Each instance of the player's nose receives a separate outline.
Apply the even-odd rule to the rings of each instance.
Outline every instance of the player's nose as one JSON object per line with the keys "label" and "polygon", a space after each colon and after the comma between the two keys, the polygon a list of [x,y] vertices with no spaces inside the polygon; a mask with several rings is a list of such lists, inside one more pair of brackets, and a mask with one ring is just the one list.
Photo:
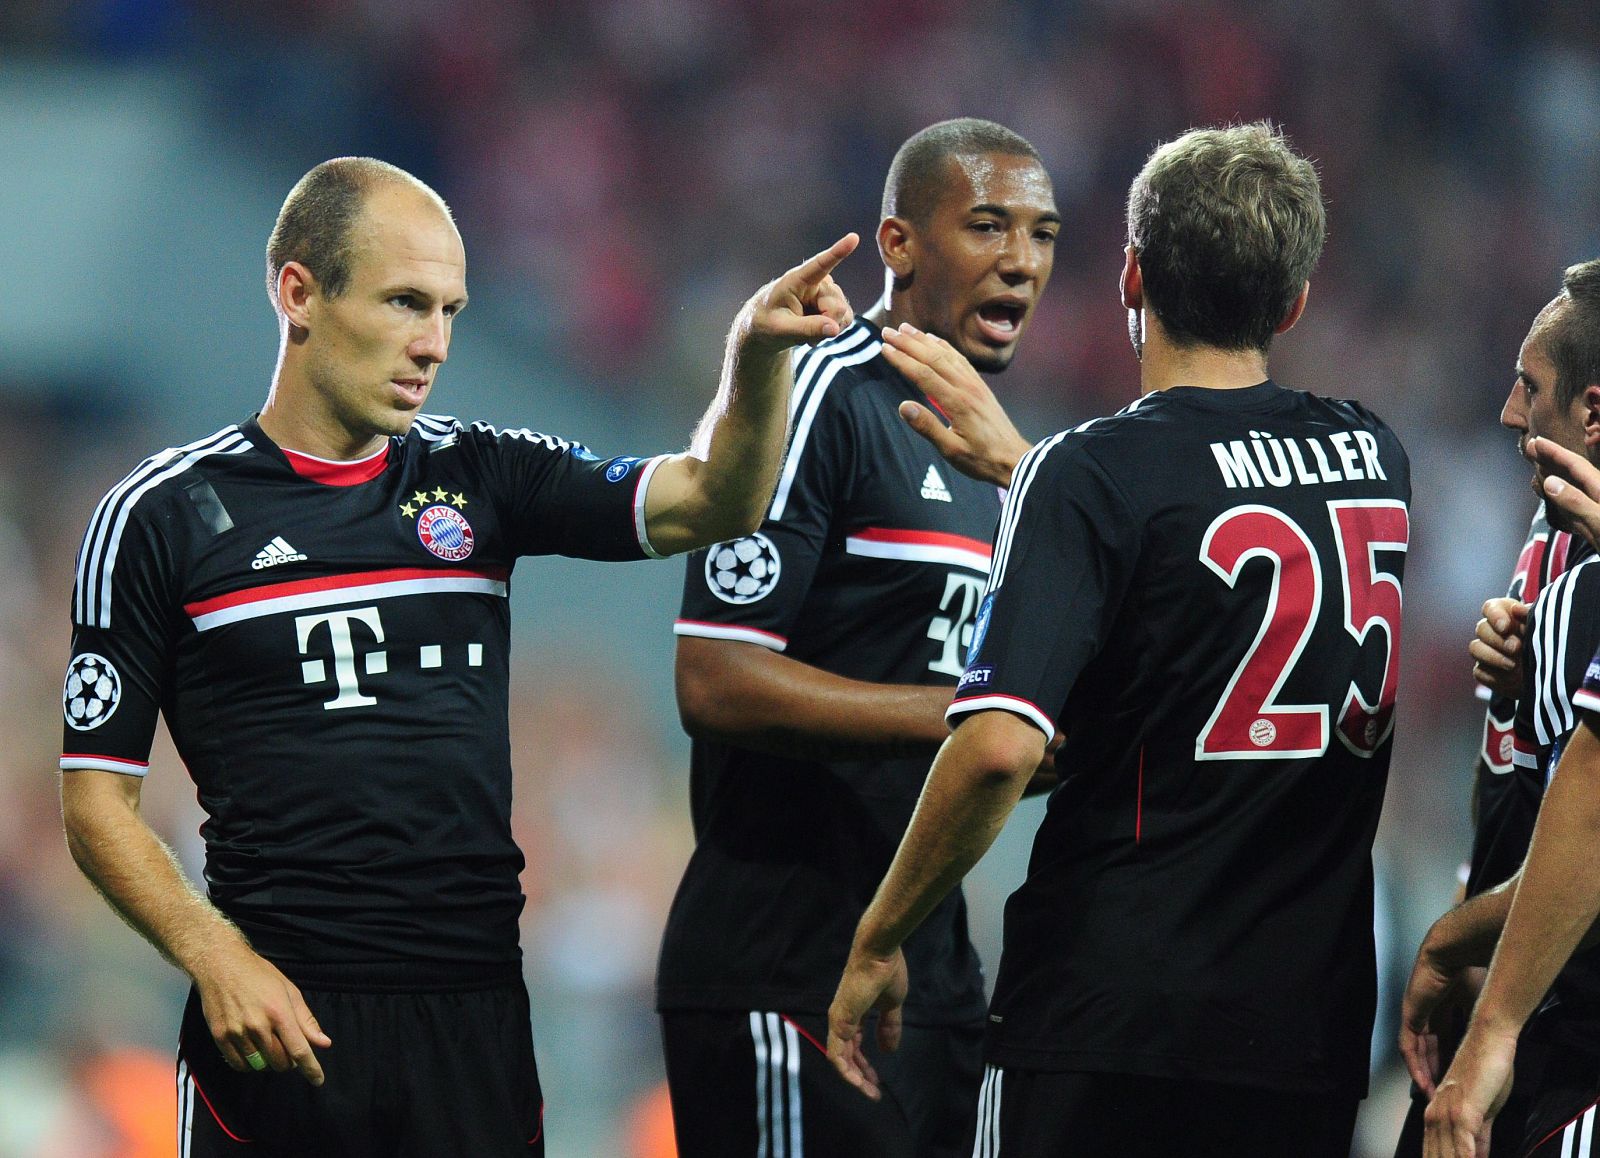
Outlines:
{"label": "player's nose", "polygon": [[1525,394],[1520,380],[1514,382],[1503,405],[1500,417],[1501,424],[1508,429],[1520,432],[1526,432],[1528,428]]}

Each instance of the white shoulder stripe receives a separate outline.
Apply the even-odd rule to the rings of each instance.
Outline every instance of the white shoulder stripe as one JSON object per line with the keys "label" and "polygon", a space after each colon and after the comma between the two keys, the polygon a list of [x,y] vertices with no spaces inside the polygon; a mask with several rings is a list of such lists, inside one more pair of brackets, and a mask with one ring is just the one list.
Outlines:
{"label": "white shoulder stripe", "polygon": [[1038,444],[1021,459],[1013,475],[1013,483],[1007,494],[997,532],[987,591],[993,592],[1003,584],[1013,538],[1023,503],[1037,475],[1039,467],[1045,457],[1071,432],[1063,431]]}
{"label": "white shoulder stripe", "polygon": [[1532,640],[1538,687],[1534,713],[1536,737],[1542,746],[1551,745],[1571,731],[1577,723],[1572,700],[1573,695],[1581,686],[1581,675],[1576,686],[1570,685],[1567,667],[1568,646],[1572,625],[1578,575],[1598,559],[1590,556],[1554,580],[1539,599],[1539,624]]}
{"label": "white shoulder stripe", "polygon": [[870,331],[864,328],[860,331],[868,340],[852,348],[847,343],[840,348],[849,352],[830,353],[806,365],[798,374],[791,400],[791,421],[794,430],[768,517],[775,520],[783,517],[796,475],[818,410],[830,384],[841,369],[866,362],[878,355],[882,347],[881,340],[870,337]]}
{"label": "white shoulder stripe", "polygon": [[471,429],[498,438],[513,438],[545,446],[551,450],[563,452],[575,449],[579,444],[556,436],[534,431],[528,428],[515,428],[501,429],[487,422],[477,421],[472,424]]}
{"label": "white shoulder stripe", "polygon": [[462,429],[462,425],[458,419],[448,416],[419,414],[414,421],[414,426],[420,437],[426,441],[436,441],[446,438]]}
{"label": "white shoulder stripe", "polygon": [[75,622],[107,629],[111,626],[112,581],[121,539],[132,510],[144,495],[163,482],[185,472],[206,457],[216,454],[241,454],[253,448],[236,426],[230,426],[203,440],[166,450],[148,459],[108,492],[92,516],[77,562],[77,589],[74,601]]}
{"label": "white shoulder stripe", "polygon": [[[802,378],[817,364],[828,357],[844,353],[856,348],[873,337],[872,327],[863,324],[855,324],[833,338],[813,345],[800,345],[792,348],[791,364],[797,387]],[[791,412],[795,409],[791,399]]]}

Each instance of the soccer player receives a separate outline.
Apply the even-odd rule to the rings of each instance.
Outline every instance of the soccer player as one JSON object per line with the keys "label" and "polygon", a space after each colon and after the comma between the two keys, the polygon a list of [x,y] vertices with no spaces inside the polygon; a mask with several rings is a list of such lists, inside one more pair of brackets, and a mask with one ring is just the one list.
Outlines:
{"label": "soccer player", "polygon": [[[1393,433],[1363,405],[1291,391],[1268,378],[1267,348],[1301,316],[1326,226],[1317,173],[1270,124],[1195,130],[1157,149],[1131,185],[1122,287],[1144,395],[1125,410],[1043,440],[1016,466],[966,669],[948,714],[955,728],[936,758],[909,830],[859,928],[829,1016],[829,1052],[845,1078],[874,1098],[883,1091],[864,1049],[864,1018],[878,1009],[877,1039],[890,1048],[901,1034],[909,965],[902,944],[990,845],[1056,729],[1067,737],[1055,759],[1061,776],[1037,835],[1027,879],[1007,903],[1004,948],[989,1017],[977,1154],[989,1158],[1053,1154],[1137,1156],[1183,1154],[1347,1156],[1365,1078],[1375,993],[1370,850],[1389,765],[1409,493],[1409,463]],[[917,377],[958,379],[968,372],[942,343],[911,334],[894,340],[923,364]]]}
{"label": "soccer player", "polygon": [[1015,133],[991,122],[963,118],[930,126],[903,143],[888,172],[877,240],[886,269],[886,295],[858,324],[796,358],[792,435],[776,494],[759,532],[690,557],[677,633],[677,701],[693,743],[691,793],[697,844],[668,919],[657,981],[678,1146],[685,1158],[871,1154],[878,1158],[971,1154],[985,997],[959,894],[948,897],[906,950],[919,965],[902,1051],[883,1067],[892,1098],[872,1106],[836,1080],[822,1049],[827,1005],[854,926],[909,820],[929,760],[946,731],[943,715],[960,672],[989,563],[1001,493],[948,467],[904,419],[939,425],[938,435],[963,461],[985,464],[1002,482],[1028,447],[980,380],[948,431],[929,415],[927,398],[890,365],[879,330],[907,323],[942,334],[984,372],[1006,369],[1049,278],[1059,221],[1048,175],[1035,150]]}
{"label": "soccer player", "polygon": [[[289,193],[267,245],[267,284],[281,330],[277,372],[261,413],[200,440],[153,455],[108,492],[93,514],[77,561],[72,655],[64,689],[63,811],[70,851],[113,908],[194,981],[178,1042],[181,1156],[542,1155],[541,1103],[518,947],[521,854],[510,837],[507,584],[517,556],[550,552],[616,561],[682,552],[754,527],[777,475],[787,415],[789,345],[837,335],[853,318],[828,271],[855,246],[854,234],[755,293],[734,320],[719,390],[687,454],[603,459],[558,437],[421,414],[467,298],[463,245],[444,201],[414,177],[375,159],[339,158],[314,167]],[[200,896],[138,813],[157,711],[163,714],[205,809],[206,895]]]}
{"label": "soccer player", "polygon": [[[1571,548],[1571,533],[1552,530],[1542,505],[1534,514],[1506,595],[1486,601],[1469,648],[1474,661],[1473,674],[1487,703],[1479,752],[1473,764],[1471,806],[1473,841],[1455,903],[1478,896],[1512,877],[1525,854],[1543,790],[1542,773],[1514,762],[1514,728],[1523,675],[1524,634],[1532,600],[1564,571]],[[1428,1052],[1447,1064],[1460,1037],[1484,971],[1476,967],[1453,974],[1448,992],[1431,994],[1425,1022],[1408,1029],[1408,1022],[1422,1012],[1402,1009],[1401,1051],[1408,1049],[1408,1038],[1426,1039]],[[1432,1072],[1425,1083],[1413,1082],[1410,1105],[1394,1151],[1394,1158],[1421,1158],[1424,1142],[1424,1114],[1437,1074]],[[1503,1149],[1521,1140],[1522,1090],[1519,1086],[1515,1105],[1509,1103],[1494,1124]]]}
{"label": "soccer player", "polygon": [[[1500,1124],[1511,1055],[1518,1054],[1517,1100],[1525,1108],[1525,1122],[1514,1121],[1517,1154],[1549,1155],[1587,1153],[1595,1140],[1595,1105],[1600,1089],[1600,958],[1593,949],[1571,956],[1581,934],[1581,866],[1590,846],[1577,844],[1595,798],[1582,767],[1600,687],[1591,658],[1600,648],[1600,573],[1588,544],[1574,547],[1569,571],[1542,593],[1528,621],[1525,685],[1517,717],[1516,761],[1548,788],[1522,871],[1514,880],[1445,914],[1425,937],[1407,992],[1401,1046],[1420,1086],[1438,1077],[1428,1023],[1438,996],[1465,967],[1494,961],[1459,1050],[1428,1111],[1425,1154],[1480,1154],[1492,1128],[1496,1148],[1507,1132]],[[1540,312],[1523,344],[1502,421],[1521,432],[1521,443],[1557,446],[1593,458],[1600,453],[1600,260],[1568,268],[1561,293]],[[1547,499],[1548,518],[1559,528],[1573,525],[1559,503]],[[1545,472],[1535,470],[1534,490],[1544,494]]]}
{"label": "soccer player", "polygon": [[[1474,785],[1475,836],[1463,900],[1471,900],[1512,878],[1525,856],[1552,759],[1568,737],[1576,718],[1568,704],[1600,639],[1589,620],[1589,588],[1598,574],[1586,567],[1562,595],[1549,595],[1534,631],[1527,620],[1534,601],[1561,579],[1569,564],[1592,554],[1580,539],[1575,550],[1570,531],[1553,529],[1543,502],[1537,510],[1506,598],[1487,601],[1470,647],[1476,680],[1491,697]],[[1453,1057],[1511,894],[1503,889],[1496,896],[1450,912],[1433,926],[1419,950],[1403,1004],[1399,1046],[1414,1075],[1413,1099],[1395,1151],[1395,1158],[1415,1158],[1424,1152],[1425,1109],[1440,1073]],[[1549,351],[1558,340],[1582,337],[1569,312],[1581,303],[1564,290],[1565,307],[1541,312],[1525,341],[1516,378],[1501,414],[1502,424],[1519,435],[1519,444],[1541,433],[1582,452],[1581,400],[1566,382],[1549,380]],[[1524,1074],[1492,1123],[1492,1143],[1497,1150],[1525,1153],[1529,1106],[1564,1011],[1551,1007],[1519,1042]],[[1558,1115],[1566,1111],[1562,1093],[1551,1089],[1541,1094],[1532,1130],[1541,1137],[1548,1132],[1552,1101]],[[1481,920],[1475,954],[1456,942],[1470,931],[1475,913]],[[1585,980],[1576,969],[1565,977],[1569,994]],[[1532,645],[1537,669],[1524,672],[1527,642]],[[1530,681],[1532,700],[1523,690],[1524,677]]]}

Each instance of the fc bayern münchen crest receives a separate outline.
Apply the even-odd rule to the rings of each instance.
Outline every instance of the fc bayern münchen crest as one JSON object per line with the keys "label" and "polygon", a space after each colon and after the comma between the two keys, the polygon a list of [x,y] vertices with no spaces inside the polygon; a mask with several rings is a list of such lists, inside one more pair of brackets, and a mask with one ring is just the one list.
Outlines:
{"label": "fc bayern m\u00fcnchen crest", "polygon": [[437,557],[452,562],[458,562],[469,557],[474,548],[474,532],[465,517],[451,506],[433,504],[418,515],[417,534],[424,547]]}
{"label": "fc bayern m\u00fcnchen crest", "polygon": [[77,731],[88,731],[98,727],[113,715],[120,701],[120,678],[114,666],[102,656],[90,652],[75,656],[69,665],[63,690],[63,713],[68,725]]}

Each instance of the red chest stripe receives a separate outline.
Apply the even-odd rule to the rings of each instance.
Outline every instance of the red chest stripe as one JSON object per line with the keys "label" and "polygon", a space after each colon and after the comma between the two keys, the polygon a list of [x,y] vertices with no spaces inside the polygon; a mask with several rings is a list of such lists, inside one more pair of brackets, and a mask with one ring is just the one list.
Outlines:
{"label": "red chest stripe", "polygon": [[185,610],[199,630],[285,611],[331,605],[361,599],[379,599],[414,594],[453,591],[506,596],[508,571],[500,567],[486,568],[400,568],[347,574],[269,584],[246,589],[185,605]]}
{"label": "red chest stripe", "polygon": [[989,572],[993,551],[991,543],[950,533],[879,528],[866,528],[846,538],[846,550],[849,554],[879,558],[960,565],[985,573]]}

